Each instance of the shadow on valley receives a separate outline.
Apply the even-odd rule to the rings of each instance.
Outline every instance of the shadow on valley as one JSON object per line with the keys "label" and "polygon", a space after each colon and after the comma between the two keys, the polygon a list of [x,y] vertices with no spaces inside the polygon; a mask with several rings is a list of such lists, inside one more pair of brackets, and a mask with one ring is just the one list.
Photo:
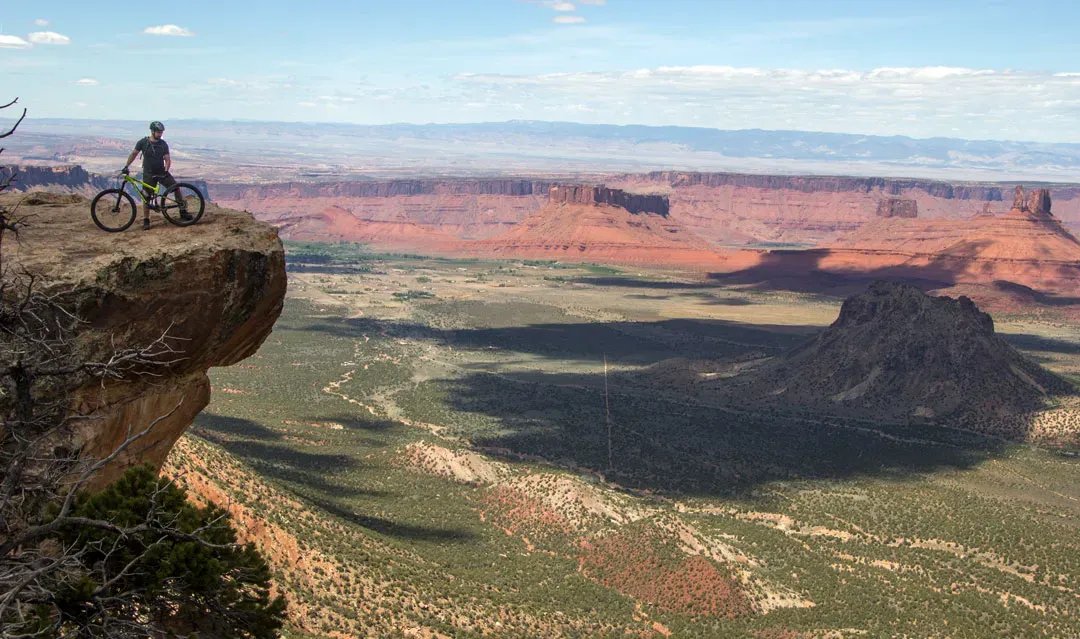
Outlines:
{"label": "shadow on valley", "polygon": [[796,345],[821,328],[809,325],[783,326],[745,324],[726,320],[675,319],[652,322],[617,322],[543,323],[493,328],[439,329],[420,324],[358,318],[325,321],[308,325],[302,329],[356,340],[365,335],[381,335],[395,339],[431,340],[457,348],[506,353],[522,353],[566,362],[600,362],[605,356],[610,362],[627,365],[648,365],[667,359],[682,357],[718,359],[753,353],[772,353]]}
{"label": "shadow on valley", "polygon": [[[955,286],[960,283],[956,276],[956,269],[964,267],[956,258],[979,253],[990,242],[970,242],[962,248],[952,247],[950,255],[939,255],[923,266],[895,265],[874,269],[841,273],[821,269],[821,262],[830,252],[826,249],[790,250],[777,250],[764,253],[760,263],[743,270],[726,273],[709,273],[708,278],[718,286],[738,286],[757,291],[784,291],[844,297],[861,292],[874,280],[906,282],[926,292]],[[988,291],[1019,303],[1052,307],[1080,305],[1080,296],[1063,296],[1039,291],[1025,285],[1005,280],[995,280],[987,286]]]}
{"label": "shadow on valley", "polygon": [[[358,468],[358,461],[349,455],[314,453],[297,450],[284,442],[284,434],[250,420],[202,412],[197,418],[193,433],[215,443],[262,474],[297,488],[299,496],[325,511],[363,527],[390,536],[407,540],[450,541],[466,541],[470,536],[467,532],[406,524],[383,518],[356,513],[334,500],[362,495],[373,497],[388,497],[390,493],[350,487],[333,475]],[[354,417],[336,416],[312,421],[338,423],[350,429],[383,431],[393,426],[393,422],[361,420]],[[385,442],[375,440],[378,447],[388,446]]]}
{"label": "shadow on valley", "polygon": [[810,249],[806,250],[776,250],[765,253],[758,264],[743,270],[726,273],[710,273],[707,278],[722,286],[738,286],[757,291],[785,291],[845,297],[865,290],[868,284],[876,280],[901,281],[914,285],[924,291],[953,286],[957,282],[943,258],[925,267],[913,267],[895,266],[846,274],[823,270],[819,264],[828,254],[828,250]]}
{"label": "shadow on valley", "polygon": [[651,374],[612,375],[608,378],[611,425],[612,469],[608,470],[608,433],[602,375],[556,375],[545,381],[543,374],[476,374],[441,382],[447,407],[458,413],[485,415],[498,425],[487,433],[470,431],[472,444],[510,460],[533,455],[558,465],[604,472],[605,476],[629,488],[750,498],[756,488],[774,481],[809,480],[842,480],[877,476],[897,479],[935,471],[968,468],[1002,451],[1007,444],[995,439],[924,425],[890,426],[853,420],[815,419],[772,411],[743,412],[726,407],[695,404],[674,386]]}
{"label": "shadow on valley", "polygon": [[1072,354],[1080,354],[1080,342],[1076,342],[1046,337],[1033,334],[1000,334],[1004,339],[1015,348],[1021,351],[1041,353]]}
{"label": "shadow on valley", "polygon": [[573,283],[586,284],[597,286],[667,290],[686,290],[715,289],[719,285],[708,282],[691,282],[650,280],[627,277],[581,277],[568,280]]}
{"label": "shadow on valley", "polygon": [[285,441],[283,433],[269,428],[254,421],[204,412],[197,416],[191,432],[219,445],[231,454],[266,475],[293,485],[336,497],[344,497],[361,494],[378,495],[383,493],[346,487],[330,480],[330,475],[357,467],[357,461],[348,455],[316,453],[297,450],[294,444]]}
{"label": "shadow on valley", "polygon": [[329,500],[309,497],[310,501],[319,508],[337,517],[364,528],[389,536],[401,539],[415,541],[450,542],[467,542],[475,536],[471,533],[463,530],[447,529],[400,523],[383,518],[360,514]]}

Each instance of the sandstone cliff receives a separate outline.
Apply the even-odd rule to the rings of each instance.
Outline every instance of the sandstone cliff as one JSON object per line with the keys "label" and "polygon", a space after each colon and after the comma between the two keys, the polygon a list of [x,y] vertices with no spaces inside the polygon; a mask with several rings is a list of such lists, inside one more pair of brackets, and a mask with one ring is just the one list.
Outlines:
{"label": "sandstone cliff", "polygon": [[17,177],[11,186],[17,190],[29,191],[35,189],[46,188],[51,191],[63,190],[69,192],[75,192],[91,195],[90,191],[96,191],[113,186],[115,181],[99,175],[90,174],[80,166],[17,166],[5,167],[5,171],[17,173]]}
{"label": "sandstone cliff", "polygon": [[636,194],[600,186],[570,185],[557,185],[550,188],[548,198],[550,204],[583,204],[587,205],[604,204],[625,209],[632,214],[647,213],[667,217],[670,206],[667,197],[660,195]]}
{"label": "sandstone cliff", "polygon": [[841,280],[857,281],[878,278],[917,281],[934,288],[965,284],[988,286],[1012,283],[1064,299],[1072,299],[1080,288],[1080,242],[1051,212],[1050,192],[1042,188],[1027,195],[1017,186],[1016,208],[998,216],[981,215],[959,220],[933,220],[897,217],[876,219],[822,248],[799,251],[740,252],[731,256],[723,270],[728,278],[760,281],[798,278],[812,290],[814,283]]}
{"label": "sandstone cliff", "polygon": [[263,184],[235,184],[223,183],[213,184],[216,198],[227,201],[250,199],[332,197],[354,197],[358,198],[395,197],[426,195],[495,195],[516,197],[532,195],[546,195],[551,186],[555,185],[554,181],[492,178],[488,179],[421,179],[378,181],[312,182],[294,182]]}
{"label": "sandstone cliff", "polygon": [[[87,172],[83,167],[76,165],[50,166],[15,165],[3,168],[3,174],[7,175],[14,171],[17,175],[11,186],[12,190],[25,192],[40,190],[78,194],[91,197],[102,189],[117,187],[118,177]],[[177,180],[189,183],[200,189],[205,196],[210,197],[208,185],[205,181],[173,173]],[[138,169],[138,162],[136,162],[134,169]]]}
{"label": "sandstone cliff", "polygon": [[46,391],[50,399],[65,402],[76,426],[68,435],[68,447],[92,458],[104,458],[122,441],[129,426],[138,431],[179,406],[146,437],[127,450],[98,479],[98,485],[112,480],[128,466],[147,461],[160,467],[174,442],[211,398],[207,368],[233,364],[253,354],[268,335],[282,307],[286,285],[283,249],[274,229],[246,214],[209,205],[202,222],[182,229],[157,220],[152,230],[109,234],[99,231],[90,219],[88,201],[74,196],[46,196],[27,198],[11,193],[0,201],[10,206],[23,199],[19,212],[32,214],[16,243],[9,236],[2,246],[6,278],[22,271],[35,277],[37,290],[53,295],[56,304],[82,318],[72,337],[70,356],[78,363],[106,361],[120,349],[147,346],[164,334],[174,351],[165,358],[169,363],[136,370],[102,381],[73,373]]}
{"label": "sandstone cliff", "polygon": [[904,218],[918,218],[918,212],[917,201],[898,198],[888,198],[879,202],[876,213],[876,217],[889,218],[897,217]]}

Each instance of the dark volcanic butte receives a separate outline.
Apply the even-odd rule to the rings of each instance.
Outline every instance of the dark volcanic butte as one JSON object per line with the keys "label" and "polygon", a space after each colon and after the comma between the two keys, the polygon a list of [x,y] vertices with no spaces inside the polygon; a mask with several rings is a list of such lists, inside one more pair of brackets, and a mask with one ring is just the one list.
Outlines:
{"label": "dark volcanic butte", "polygon": [[[993,320],[968,298],[930,297],[908,284],[879,282],[872,284],[867,291],[846,299],[835,323],[812,340],[722,382],[705,382],[725,392],[765,404],[777,403],[789,408],[804,407],[827,413],[849,411],[884,420],[906,420],[911,418],[948,419],[950,423],[986,433],[1024,440],[1030,436],[1028,416],[1044,407],[1051,396],[1075,393],[1071,385],[1021,355],[994,332]],[[1061,434],[1067,441],[1076,438],[1075,430]]]}

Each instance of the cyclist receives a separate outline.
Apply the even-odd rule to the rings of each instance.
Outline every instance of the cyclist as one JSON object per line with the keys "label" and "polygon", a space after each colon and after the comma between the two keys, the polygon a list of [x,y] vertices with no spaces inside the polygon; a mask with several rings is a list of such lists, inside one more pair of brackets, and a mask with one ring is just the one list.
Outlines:
{"label": "cyclist", "polygon": [[[149,125],[150,135],[139,140],[128,157],[122,173],[127,173],[131,164],[141,152],[143,159],[142,165],[143,171],[142,181],[155,188],[160,182],[167,188],[177,183],[169,172],[171,165],[171,159],[167,142],[162,138],[165,128],[161,122],[154,120]],[[148,203],[154,192],[150,189],[144,189],[145,199],[143,205],[144,218],[143,223],[143,230],[149,230],[150,224]],[[190,220],[191,216],[183,207],[182,202],[180,216],[184,220]]]}

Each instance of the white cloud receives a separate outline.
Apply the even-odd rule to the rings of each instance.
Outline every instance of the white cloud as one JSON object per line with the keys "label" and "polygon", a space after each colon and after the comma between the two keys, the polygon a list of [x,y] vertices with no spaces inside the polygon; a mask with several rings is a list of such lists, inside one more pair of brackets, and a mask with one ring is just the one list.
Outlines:
{"label": "white cloud", "polygon": [[603,6],[606,4],[605,0],[577,0],[579,3],[587,5],[592,5]]}
{"label": "white cloud", "polygon": [[571,12],[576,10],[576,7],[571,2],[561,1],[555,1],[551,6],[555,11],[564,12]]}
{"label": "white cloud", "polygon": [[299,106],[308,107],[315,107],[318,105],[314,102],[308,101],[302,101],[297,103]]}
{"label": "white cloud", "polygon": [[81,86],[95,86],[99,84],[98,80],[91,78],[83,78],[76,81],[75,80],[75,84]]}
{"label": "white cloud", "polygon": [[31,43],[49,45],[67,45],[71,43],[70,38],[58,33],[50,31],[43,31],[29,34],[28,38]]}
{"label": "white cloud", "polygon": [[165,25],[146,27],[141,33],[152,35],[190,37],[195,35],[193,32],[186,28],[170,24]]}
{"label": "white cloud", "polygon": [[589,111],[578,110],[577,121],[619,124],[639,123],[702,126],[724,129],[794,129],[922,137],[955,136],[977,139],[1007,139],[1080,142],[1080,121],[1075,117],[1080,100],[1080,82],[1072,74],[947,67],[880,68],[867,71],[836,69],[790,69],[702,65],[646,68],[619,72],[585,72],[520,75],[461,74],[451,78],[462,93],[462,102],[482,96],[497,109],[504,105],[528,103],[539,120],[545,111],[572,109],[566,105],[587,105]]}
{"label": "white cloud", "polygon": [[17,36],[5,35],[0,35],[0,48],[17,49],[26,49],[32,46],[29,42]]}
{"label": "white cloud", "polygon": [[552,22],[560,24],[577,24],[584,23],[587,21],[584,17],[577,15],[560,15],[552,18]]}
{"label": "white cloud", "polygon": [[39,18],[34,21],[35,26],[42,27],[49,26],[50,23],[49,20],[43,18]]}

